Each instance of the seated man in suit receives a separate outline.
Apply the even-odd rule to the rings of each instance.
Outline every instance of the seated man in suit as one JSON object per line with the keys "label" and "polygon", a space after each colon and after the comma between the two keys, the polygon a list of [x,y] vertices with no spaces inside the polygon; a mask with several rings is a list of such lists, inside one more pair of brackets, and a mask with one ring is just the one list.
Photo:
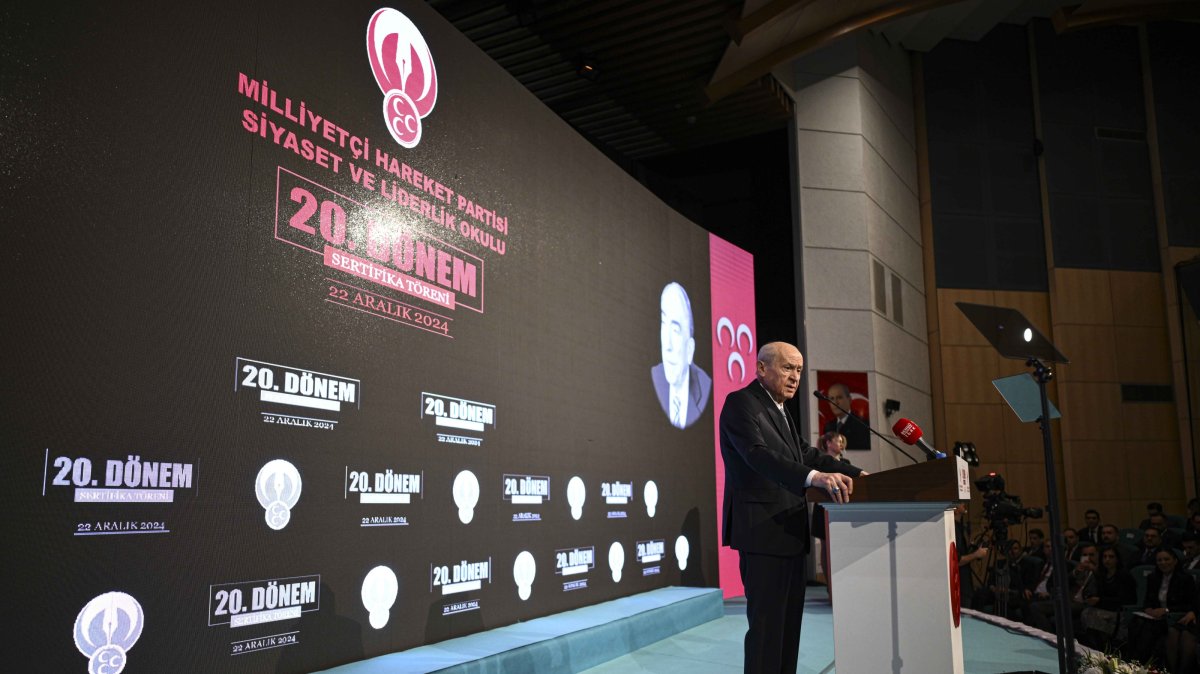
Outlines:
{"label": "seated man in suit", "polygon": [[1114,525],[1110,524],[1106,524],[1101,526],[1101,537],[1100,544],[1105,547],[1110,547],[1116,551],[1122,567],[1128,569],[1136,564],[1138,551],[1121,541],[1119,529]]}
{"label": "seated man in suit", "polygon": [[1178,530],[1172,530],[1169,526],[1166,514],[1161,512],[1149,516],[1150,525],[1159,531],[1163,546],[1178,549],[1182,546]]}
{"label": "seated man in suit", "polygon": [[829,385],[827,394],[833,403],[832,408],[835,418],[827,422],[823,430],[826,433],[839,433],[846,437],[846,445],[847,449],[864,450],[870,449],[870,434],[868,430],[868,423],[851,411],[852,400],[849,388],[845,384],[839,383]]}
{"label": "seated man in suit", "polygon": [[1098,511],[1094,509],[1087,509],[1084,514],[1085,524],[1085,528],[1078,530],[1080,542],[1089,542],[1099,544],[1100,540],[1101,517]]}
{"label": "seated man in suit", "polygon": [[660,341],[662,362],[652,368],[652,381],[661,406],[672,425],[681,429],[691,426],[705,410],[711,387],[711,378],[700,368],[693,363],[695,348],[693,317],[689,298],[684,288],[679,283],[671,282],[664,287],[660,297]]}
{"label": "seated man in suit", "polygon": [[1189,571],[1200,570],[1200,535],[1190,532],[1188,532],[1182,535],[1181,545],[1184,556],[1180,563],[1181,570]]}
{"label": "seated man in suit", "polygon": [[756,381],[728,395],[720,415],[719,432],[721,454],[725,468],[722,543],[738,550],[740,575],[745,589],[748,629],[744,641],[744,671],[748,673],[766,672],[796,672],[806,585],[806,558],[810,543],[805,488],[814,487],[826,490],[833,502],[846,503],[854,483],[848,476],[858,476],[862,470],[820,453],[800,438],[784,403],[795,395],[803,368],[804,358],[795,346],[777,341],[763,345],[758,353]]}
{"label": "seated man in suit", "polygon": [[1143,537],[1135,558],[1134,565],[1156,565],[1157,555],[1161,550],[1168,549],[1163,545],[1160,530],[1153,526],[1148,526],[1143,529]]}
{"label": "seated man in suit", "polygon": [[1045,534],[1043,530],[1039,528],[1029,528],[1027,536],[1027,545],[1025,549],[1026,554],[1038,556],[1042,555],[1042,547],[1045,540]]}
{"label": "seated man in suit", "polygon": [[1156,514],[1161,514],[1164,512],[1162,504],[1159,502],[1150,502],[1146,504],[1147,517],[1142,520],[1138,527],[1140,529],[1145,529],[1151,525],[1151,517]]}

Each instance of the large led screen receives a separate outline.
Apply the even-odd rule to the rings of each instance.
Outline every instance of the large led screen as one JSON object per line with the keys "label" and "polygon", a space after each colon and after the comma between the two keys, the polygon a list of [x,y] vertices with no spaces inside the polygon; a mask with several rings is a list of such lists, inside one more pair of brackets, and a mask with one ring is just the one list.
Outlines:
{"label": "large led screen", "polygon": [[35,672],[309,671],[669,585],[717,586],[715,413],[725,393],[752,380],[755,343],[751,257],[683,219],[605,159],[430,8],[419,2],[78,3],[7,6],[3,11],[0,172],[6,229],[2,425],[6,634]]}

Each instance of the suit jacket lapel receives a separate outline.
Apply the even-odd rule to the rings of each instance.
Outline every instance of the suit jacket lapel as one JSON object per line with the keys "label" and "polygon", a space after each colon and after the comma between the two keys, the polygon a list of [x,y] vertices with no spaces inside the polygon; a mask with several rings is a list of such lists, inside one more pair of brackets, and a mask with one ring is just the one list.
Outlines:
{"label": "suit jacket lapel", "polygon": [[750,385],[755,391],[760,403],[764,405],[769,417],[780,436],[785,439],[785,444],[793,453],[793,458],[798,458],[794,455],[798,452],[798,443],[789,431],[788,426],[778,406],[759,382],[755,381]]}

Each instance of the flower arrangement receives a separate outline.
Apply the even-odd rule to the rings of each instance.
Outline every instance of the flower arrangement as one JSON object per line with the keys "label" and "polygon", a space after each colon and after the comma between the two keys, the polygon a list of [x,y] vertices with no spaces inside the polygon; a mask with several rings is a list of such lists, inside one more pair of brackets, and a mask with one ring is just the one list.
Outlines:
{"label": "flower arrangement", "polygon": [[1077,669],[1078,674],[1170,674],[1166,669],[1152,664],[1143,664],[1122,660],[1118,655],[1102,653],[1098,651],[1092,651],[1081,656]]}

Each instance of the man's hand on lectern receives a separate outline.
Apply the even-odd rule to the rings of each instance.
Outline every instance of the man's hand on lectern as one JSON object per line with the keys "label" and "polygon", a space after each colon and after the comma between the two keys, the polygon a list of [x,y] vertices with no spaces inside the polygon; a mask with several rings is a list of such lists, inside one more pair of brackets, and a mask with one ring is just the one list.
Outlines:
{"label": "man's hand on lectern", "polygon": [[811,486],[819,487],[825,489],[835,503],[847,503],[853,490],[853,480],[848,476],[838,473],[827,473],[817,472],[814,476],[811,482]]}

